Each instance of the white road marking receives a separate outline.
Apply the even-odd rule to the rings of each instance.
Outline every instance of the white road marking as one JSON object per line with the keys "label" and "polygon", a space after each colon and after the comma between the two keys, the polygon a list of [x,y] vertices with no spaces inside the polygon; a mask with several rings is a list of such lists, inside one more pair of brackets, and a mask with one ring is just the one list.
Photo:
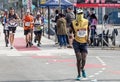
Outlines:
{"label": "white road marking", "polygon": [[50,64],[48,62],[45,64]]}
{"label": "white road marking", "polygon": [[102,62],[102,66],[104,64],[105,66],[105,63],[100,57],[96,56],[96,57],[100,62],[101,64]]}
{"label": "white road marking", "polygon": [[97,73],[93,74],[95,75],[99,75],[98,71]]}
{"label": "white road marking", "polygon": [[106,68],[102,68],[102,70],[106,70]]}
{"label": "white road marking", "polygon": [[94,75],[90,75],[89,78],[95,77],[94,76]]}
{"label": "white road marking", "polygon": [[102,73],[104,71],[99,71],[99,73]]}
{"label": "white road marking", "polygon": [[[92,75],[89,76],[89,78],[91,78],[95,77],[95,76],[100,74],[101,73],[105,70],[106,70],[106,67],[103,66],[106,66],[106,64],[100,57],[96,56],[96,59],[100,62],[103,67],[103,68],[100,68],[102,69]],[[95,81],[97,80],[96,78]],[[93,81],[92,79],[91,81]]]}

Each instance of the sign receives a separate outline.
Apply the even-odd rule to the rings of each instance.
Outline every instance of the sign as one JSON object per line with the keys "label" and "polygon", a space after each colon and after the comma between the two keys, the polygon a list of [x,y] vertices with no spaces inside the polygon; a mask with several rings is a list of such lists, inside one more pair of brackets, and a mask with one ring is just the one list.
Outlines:
{"label": "sign", "polygon": [[120,0],[77,0],[76,4],[75,5],[75,6],[80,7],[119,7],[120,9]]}
{"label": "sign", "polygon": [[111,4],[113,4],[117,3],[115,4],[120,3],[120,0],[77,0],[77,3],[97,3],[101,4],[99,3],[104,4],[102,3],[108,4],[106,3]]}
{"label": "sign", "polygon": [[18,0],[8,0],[8,3],[13,3],[18,2]]}
{"label": "sign", "polygon": [[40,0],[40,4],[45,4],[46,2],[46,0]]}
{"label": "sign", "polygon": [[120,18],[120,12],[118,12],[118,18]]}

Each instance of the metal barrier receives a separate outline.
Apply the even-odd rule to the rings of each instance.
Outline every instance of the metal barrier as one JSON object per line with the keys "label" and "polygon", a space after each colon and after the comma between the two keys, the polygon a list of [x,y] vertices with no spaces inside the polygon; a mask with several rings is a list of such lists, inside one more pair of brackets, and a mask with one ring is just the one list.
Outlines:
{"label": "metal barrier", "polygon": [[92,46],[95,46],[105,48],[116,48],[120,47],[120,25],[108,24],[105,24],[101,25],[97,25],[97,30],[96,28],[97,35],[94,36],[94,41],[93,39],[94,42]]}

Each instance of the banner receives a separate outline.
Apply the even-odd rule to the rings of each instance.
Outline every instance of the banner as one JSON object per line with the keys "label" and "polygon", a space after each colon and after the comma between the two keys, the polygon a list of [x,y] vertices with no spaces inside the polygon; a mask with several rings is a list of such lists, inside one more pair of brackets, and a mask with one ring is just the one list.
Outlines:
{"label": "banner", "polygon": [[120,7],[120,0],[77,0],[76,4],[74,5],[77,7]]}
{"label": "banner", "polygon": [[40,4],[45,4],[46,2],[46,0],[40,0]]}
{"label": "banner", "polygon": [[92,3],[105,4],[115,4],[120,3],[120,0],[77,0],[77,3],[85,3],[89,4]]}

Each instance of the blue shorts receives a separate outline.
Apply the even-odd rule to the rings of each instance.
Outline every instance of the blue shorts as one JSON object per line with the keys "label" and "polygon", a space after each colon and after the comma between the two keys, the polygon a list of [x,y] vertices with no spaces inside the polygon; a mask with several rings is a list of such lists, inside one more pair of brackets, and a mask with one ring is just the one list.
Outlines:
{"label": "blue shorts", "polygon": [[77,52],[84,53],[88,53],[87,44],[88,43],[80,43],[75,40],[73,40],[73,46],[75,53],[79,53]]}

